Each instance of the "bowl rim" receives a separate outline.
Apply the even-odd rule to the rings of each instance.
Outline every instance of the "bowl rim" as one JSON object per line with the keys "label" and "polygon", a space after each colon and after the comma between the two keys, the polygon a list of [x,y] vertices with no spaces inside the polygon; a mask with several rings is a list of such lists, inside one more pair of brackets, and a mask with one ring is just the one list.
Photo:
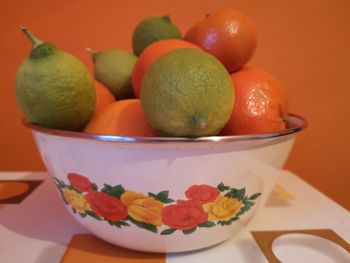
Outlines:
{"label": "bowl rim", "polygon": [[[223,142],[228,142],[266,139],[285,136],[297,133],[305,129],[308,125],[306,119],[296,114],[288,114],[286,120],[288,128],[282,131],[261,134],[247,135],[216,136],[207,136],[191,138],[192,137],[141,137],[123,136],[99,134],[87,133],[72,131],[60,130],[39,126],[29,122],[24,118],[22,121],[23,125],[37,132],[52,135],[63,137],[69,137],[101,141],[115,142],[132,143],[197,143],[210,142],[214,143]],[[292,123],[293,119],[298,124]]]}

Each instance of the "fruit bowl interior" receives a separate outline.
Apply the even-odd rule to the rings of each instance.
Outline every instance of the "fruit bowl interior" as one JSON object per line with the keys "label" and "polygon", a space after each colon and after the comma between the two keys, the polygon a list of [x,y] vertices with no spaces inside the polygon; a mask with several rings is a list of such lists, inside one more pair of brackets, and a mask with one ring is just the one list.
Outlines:
{"label": "fruit bowl interior", "polygon": [[297,133],[306,127],[306,122],[301,116],[289,115],[287,119],[287,129],[281,132],[267,134],[235,136],[190,138],[140,137],[126,137],[99,135],[55,130],[40,127],[24,122],[32,131],[43,160],[56,186],[59,194],[68,210],[77,221],[98,237],[116,245],[137,250],[153,252],[179,252],[204,248],[221,242],[233,236],[249,222],[266,200],[291,150]]}

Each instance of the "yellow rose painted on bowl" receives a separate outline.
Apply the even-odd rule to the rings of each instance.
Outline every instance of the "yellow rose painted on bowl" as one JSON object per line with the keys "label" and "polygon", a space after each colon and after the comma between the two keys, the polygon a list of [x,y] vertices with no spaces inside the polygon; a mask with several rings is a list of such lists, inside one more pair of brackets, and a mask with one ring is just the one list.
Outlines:
{"label": "yellow rose painted on bowl", "polygon": [[86,211],[87,210],[91,210],[90,204],[88,203],[83,195],[79,193],[74,190],[68,188],[64,188],[63,191],[63,195],[66,201],[75,209],[80,213],[82,213]]}
{"label": "yellow rose painted on bowl", "polygon": [[162,224],[161,218],[161,214],[163,207],[163,203],[151,197],[143,195],[143,194],[130,191],[125,191],[120,198],[122,203],[128,207],[128,212],[129,216],[138,221],[158,226]]}
{"label": "yellow rose painted on bowl", "polygon": [[240,200],[233,198],[227,197],[220,195],[213,201],[209,203],[203,205],[203,207],[204,211],[208,213],[208,220],[211,221],[218,220],[227,221],[234,217],[240,210],[242,206],[242,202]]}

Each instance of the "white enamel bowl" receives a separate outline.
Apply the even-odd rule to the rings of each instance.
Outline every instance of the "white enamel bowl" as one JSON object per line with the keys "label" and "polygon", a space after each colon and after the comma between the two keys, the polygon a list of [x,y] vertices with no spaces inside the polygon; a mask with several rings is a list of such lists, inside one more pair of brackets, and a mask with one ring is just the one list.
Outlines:
{"label": "white enamel bowl", "polygon": [[58,191],[68,210],[78,222],[98,237],[116,245],[137,250],[153,252],[175,252],[195,250],[214,245],[232,237],[252,219],[258,207],[262,205],[271,191],[275,181],[291,150],[297,133],[306,127],[306,121],[299,116],[291,115],[287,119],[288,129],[283,132],[249,136],[205,137],[192,139],[184,138],[142,138],[96,135],[48,129],[25,123],[32,131],[43,160],[57,187]]}

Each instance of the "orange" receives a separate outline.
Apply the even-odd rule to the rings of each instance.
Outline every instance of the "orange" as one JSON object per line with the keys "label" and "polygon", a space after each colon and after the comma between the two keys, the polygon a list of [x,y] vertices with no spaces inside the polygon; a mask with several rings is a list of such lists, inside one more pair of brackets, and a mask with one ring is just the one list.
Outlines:
{"label": "orange", "polygon": [[102,84],[97,81],[95,81],[96,95],[96,102],[94,114],[104,107],[110,104],[116,100],[113,94]]}
{"label": "orange", "polygon": [[142,109],[141,104],[139,99],[124,99],[126,100],[115,101],[103,108],[98,112],[94,115],[85,128],[83,132],[89,133],[102,134],[122,136],[130,136],[141,137],[145,136],[151,137],[155,136],[154,130],[151,128],[146,120]]}
{"label": "orange", "polygon": [[136,97],[140,97],[141,83],[142,85],[143,78],[148,68],[155,59],[164,54],[170,51],[181,48],[199,48],[193,44],[183,40],[175,39],[171,39],[169,40],[161,40],[154,43],[148,46],[142,53],[136,63],[132,75],[132,84],[134,91]]}
{"label": "orange", "polygon": [[235,103],[232,115],[229,121],[219,135],[233,135],[256,134],[266,133],[280,131],[287,128],[284,120],[287,114],[287,97],[284,89],[276,78],[264,70],[254,67],[246,67],[235,73],[231,74],[231,76],[235,89]]}
{"label": "orange", "polygon": [[226,68],[230,73],[235,72],[247,63],[254,53],[257,43],[256,30],[252,20],[246,15],[239,10],[231,9],[225,9],[207,17],[193,26],[185,35],[185,40],[194,43],[204,50],[215,56]]}

